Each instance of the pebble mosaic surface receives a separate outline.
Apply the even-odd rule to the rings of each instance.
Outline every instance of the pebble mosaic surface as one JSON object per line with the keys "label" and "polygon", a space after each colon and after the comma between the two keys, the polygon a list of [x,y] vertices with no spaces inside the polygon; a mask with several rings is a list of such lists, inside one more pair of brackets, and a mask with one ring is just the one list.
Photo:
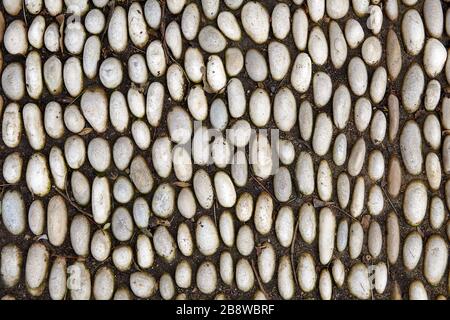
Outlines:
{"label": "pebble mosaic surface", "polygon": [[0,299],[447,299],[450,294],[449,252],[450,230],[450,9],[448,0],[222,0],[0,0]]}

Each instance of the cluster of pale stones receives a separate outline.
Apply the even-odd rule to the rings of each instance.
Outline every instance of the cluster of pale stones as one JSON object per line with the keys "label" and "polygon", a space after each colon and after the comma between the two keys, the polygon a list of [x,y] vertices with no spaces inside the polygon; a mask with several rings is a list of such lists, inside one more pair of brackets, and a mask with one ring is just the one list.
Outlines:
{"label": "cluster of pale stones", "polygon": [[[342,298],[445,299],[450,290],[448,264],[450,184],[450,99],[446,94],[450,80],[449,36],[450,18],[447,0],[309,0],[277,1],[207,0],[123,1],[91,0],[3,0],[0,14],[1,126],[2,182],[0,240],[0,293],[3,298],[43,297],[52,299],[209,298]],[[280,166],[272,176],[271,141],[263,134],[250,141],[251,128],[273,128],[282,133],[277,143]],[[266,161],[247,164],[248,150],[257,150]],[[192,155],[180,146],[193,139]],[[210,128],[219,133],[210,144]],[[194,120],[202,121],[201,127],[193,127]]]}

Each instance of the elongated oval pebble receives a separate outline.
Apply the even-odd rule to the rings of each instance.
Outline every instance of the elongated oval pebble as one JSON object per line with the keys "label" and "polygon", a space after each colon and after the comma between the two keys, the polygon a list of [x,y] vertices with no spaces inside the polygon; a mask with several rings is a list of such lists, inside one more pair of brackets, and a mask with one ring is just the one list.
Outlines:
{"label": "elongated oval pebble", "polygon": [[189,228],[186,223],[183,223],[179,225],[177,233],[177,243],[178,247],[183,255],[187,256],[191,256],[193,252],[194,248],[193,240],[192,237],[191,232]]}
{"label": "elongated oval pebble", "polygon": [[42,201],[38,199],[32,202],[28,210],[28,224],[31,231],[36,235],[40,235],[44,232],[45,220],[45,212],[44,205]]}
{"label": "elongated oval pebble", "polygon": [[[234,245],[235,238],[235,234],[234,221],[233,217],[229,211],[224,211],[221,215],[219,219],[219,229],[220,235],[222,240],[226,246],[231,247]],[[244,227],[243,225],[240,230]],[[253,242],[253,237],[252,240]]]}
{"label": "elongated oval pebble", "polygon": [[276,255],[275,251],[273,247],[269,242],[265,242],[261,251],[258,257],[258,271],[260,276],[263,283],[267,283],[271,281],[274,275],[276,266]]}
{"label": "elongated oval pebble", "polygon": [[20,280],[20,276],[22,264],[22,253],[16,245],[12,244],[8,244],[2,247],[0,254],[0,271],[2,282],[7,288],[14,287]]}
{"label": "elongated oval pebble", "polygon": [[445,211],[444,204],[441,198],[437,197],[439,196],[434,196],[431,201],[430,204],[430,222],[431,226],[435,229],[439,229],[443,224],[445,219]]}
{"label": "elongated oval pebble", "polygon": [[65,257],[57,257],[54,261],[51,268],[49,275],[49,283],[48,285],[50,297],[54,300],[63,300],[66,294],[67,290],[67,263]]}
{"label": "elongated oval pebble", "polygon": [[292,267],[290,260],[288,256],[283,256],[280,261],[278,268],[278,275],[277,279],[278,283],[278,290],[282,298],[286,300],[292,299],[294,295],[295,291],[295,285],[293,272]]}
{"label": "elongated oval pebble", "polygon": [[126,208],[122,207],[118,207],[114,212],[111,219],[111,229],[114,236],[117,240],[122,241],[128,241],[131,237],[133,233],[133,223],[132,218],[129,212]]}
{"label": "elongated oval pebble", "polygon": [[349,91],[345,85],[340,85],[336,90],[333,95],[333,121],[338,129],[344,129],[348,122],[350,114],[351,106],[351,99]]}
{"label": "elongated oval pebble", "polygon": [[227,44],[226,38],[223,35],[219,30],[212,26],[207,26],[200,30],[198,37],[199,43],[203,50],[209,53],[218,53],[224,50]]}
{"label": "elongated oval pebble", "polygon": [[87,256],[89,253],[90,233],[90,229],[89,220],[83,215],[76,215],[72,220],[70,227],[70,238],[72,246],[76,254],[82,256]]}
{"label": "elongated oval pebble", "polygon": [[224,207],[231,207],[235,204],[236,200],[236,194],[235,189],[230,177],[224,172],[217,172],[214,177],[214,182],[215,188],[219,203]]}
{"label": "elongated oval pebble", "polygon": [[28,162],[26,170],[26,180],[28,188],[32,193],[38,196],[44,196],[49,193],[51,187],[50,174],[47,164],[46,158],[40,153],[36,153],[31,156]]}
{"label": "elongated oval pebble", "polygon": [[132,261],[133,253],[130,247],[126,245],[120,245],[115,248],[114,249],[112,253],[112,261],[115,267],[118,270],[122,272],[129,270],[131,266]]}
{"label": "elongated oval pebble", "polygon": [[345,37],[350,48],[354,49],[359,46],[359,45],[364,39],[364,33],[363,29],[357,20],[353,19],[350,19],[346,21],[344,33],[345,31]]}
{"label": "elongated oval pebble", "polygon": [[423,8],[423,12],[425,25],[428,32],[432,37],[436,38],[440,38],[443,32],[444,26],[444,15],[441,2],[436,0],[425,0]]}
{"label": "elongated oval pebble", "polygon": [[388,31],[386,42],[386,57],[387,69],[391,80],[395,80],[398,76],[401,70],[402,66],[402,51],[397,35],[392,29]]}
{"label": "elongated oval pebble", "polygon": [[256,82],[262,82],[267,78],[268,74],[268,68],[267,63],[265,58],[261,52],[255,49],[251,49],[246,52],[245,58],[245,67],[248,74],[251,79]]}
{"label": "elongated oval pebble", "polygon": [[40,110],[37,105],[32,103],[27,103],[24,107],[22,111],[25,131],[27,135],[28,141],[33,149],[37,150],[41,150],[44,146],[45,142],[45,136],[44,127],[42,121],[42,115]]}
{"label": "elongated oval pebble", "polygon": [[332,269],[332,273],[333,279],[336,284],[339,288],[343,286],[345,279],[345,269],[343,264],[340,259],[335,259],[333,262]]}
{"label": "elongated oval pebble", "polygon": [[244,66],[244,57],[240,49],[235,47],[231,47],[233,48],[228,48],[225,52],[225,66],[227,73],[230,77],[237,76],[242,70]]}
{"label": "elongated oval pebble", "polygon": [[299,258],[299,261],[297,267],[297,275],[300,287],[304,292],[308,292],[312,291],[315,287],[317,279],[317,275],[315,269],[315,263],[311,254],[307,253],[303,253]]}
{"label": "elongated oval pebble", "polygon": [[40,56],[37,51],[31,51],[27,56],[25,67],[25,79],[27,87],[27,91],[29,96],[34,99],[38,99],[41,95],[43,91],[44,84],[42,74],[42,64]]}
{"label": "elongated oval pebble", "polygon": [[420,130],[416,122],[410,119],[405,125],[402,130],[400,137],[400,148],[403,162],[407,170],[410,174],[415,175],[419,174],[422,170],[423,159],[422,152],[422,139]]}
{"label": "elongated oval pebble", "polygon": [[52,245],[57,246],[62,245],[65,239],[68,227],[68,216],[67,207],[64,198],[58,195],[51,198],[47,206],[47,230],[49,241]]}
{"label": "elongated oval pebble", "polygon": [[258,232],[263,235],[269,233],[272,227],[273,221],[273,217],[272,213],[273,209],[273,201],[271,197],[268,193],[264,192],[259,195],[255,205],[254,218],[255,227]]}
{"label": "elongated oval pebble", "polygon": [[329,27],[330,57],[333,64],[336,69],[341,68],[345,62],[347,58],[347,44],[345,39],[344,34],[339,26],[336,22],[332,21]]}
{"label": "elongated oval pebble", "polygon": [[387,285],[388,279],[388,270],[386,264],[383,262],[379,262],[375,267],[375,271],[374,278],[375,276],[374,283],[374,287],[376,291],[380,294],[384,292]]}
{"label": "elongated oval pebble", "polygon": [[372,106],[369,100],[364,97],[360,97],[356,102],[355,107],[354,119],[357,130],[361,132],[364,132],[367,128],[369,126],[372,115]]}
{"label": "elongated oval pebble", "polygon": [[367,65],[372,66],[376,65],[380,61],[382,54],[382,47],[380,42],[377,37],[373,36],[371,36],[366,39],[363,43],[361,49],[362,57],[364,61]]}
{"label": "elongated oval pebble", "polygon": [[24,21],[20,20],[13,20],[8,26],[5,31],[3,39],[6,51],[12,55],[25,55],[28,47],[27,30]]}
{"label": "elongated oval pebble", "polygon": [[350,183],[348,175],[346,173],[342,173],[338,176],[337,180],[336,191],[338,199],[339,205],[344,209],[346,208],[349,202],[351,192],[350,189]]}
{"label": "elongated oval pebble", "polygon": [[318,25],[312,28],[309,34],[308,43],[308,51],[314,64],[319,65],[323,65],[327,61],[328,57],[328,47],[325,35],[322,30]]}
{"label": "elongated oval pebble", "polygon": [[[23,66],[19,63],[15,62],[7,65],[2,72],[1,83],[2,88],[6,96],[13,101],[17,101],[24,97],[25,91],[25,82],[24,71]],[[43,68],[45,69],[45,64]],[[45,70],[44,74],[45,76]]]}
{"label": "elongated oval pebble", "polygon": [[368,234],[368,246],[369,252],[374,258],[378,257],[381,252],[383,243],[383,237],[381,228],[379,224],[375,221],[374,221],[370,224]]}
{"label": "elongated oval pebble", "polygon": [[286,206],[281,208],[277,216],[275,223],[275,230],[277,238],[281,245],[288,248],[291,244],[295,230],[294,229],[294,217],[292,209]]}
{"label": "elongated oval pebble", "polygon": [[296,58],[293,64],[293,67],[291,73],[291,83],[294,89],[301,93],[303,93],[307,91],[310,85],[312,78],[312,63],[311,59],[307,53],[300,53]]}
{"label": "elongated oval pebble", "polygon": [[405,45],[407,52],[411,55],[415,55],[419,54],[423,47],[425,39],[425,32],[424,27],[421,16],[417,10],[413,9],[409,9],[404,15],[402,21],[401,28],[401,32],[403,37],[403,41]]}
{"label": "elongated oval pebble", "polygon": [[250,146],[250,153],[249,155],[253,170],[256,176],[262,179],[266,179],[273,173],[274,167],[272,155],[272,149],[269,141],[267,136],[263,133],[258,133],[258,135],[254,138]]}
{"label": "elongated oval pebble", "polygon": [[388,133],[390,142],[394,142],[396,140],[398,131],[399,129],[400,111],[399,104],[399,100],[395,95],[391,94],[388,98],[388,114],[389,118]]}
{"label": "elongated oval pebble", "polygon": [[243,292],[247,292],[251,290],[253,288],[255,279],[252,268],[248,260],[243,258],[237,262],[236,267],[236,284],[239,290]]}
{"label": "elongated oval pebble", "polygon": [[349,231],[349,253],[351,258],[353,259],[357,259],[360,255],[361,254],[364,241],[364,231],[361,224],[357,221],[356,221],[351,224]]}
{"label": "elongated oval pebble", "polygon": [[438,39],[431,38],[426,41],[424,52],[423,62],[425,71],[430,78],[433,78],[439,75],[443,69],[447,58],[447,52],[445,47]]}
{"label": "elongated oval pebble", "polygon": [[428,294],[426,289],[423,283],[419,280],[415,280],[410,284],[409,291],[409,299],[412,300],[428,300]]}
{"label": "elongated oval pebble", "polygon": [[348,173],[352,176],[357,176],[360,172],[364,164],[365,160],[366,146],[365,141],[361,138],[356,141],[356,142],[353,147],[348,161]]}
{"label": "elongated oval pebble", "polygon": [[331,18],[336,20],[341,18],[345,16],[349,9],[350,4],[350,0],[330,0],[326,2],[326,11],[327,13]]}
{"label": "elongated oval pebble", "polygon": [[372,76],[370,88],[370,93],[371,99],[374,104],[379,104],[383,99],[385,95],[387,85],[387,81],[388,79],[386,69],[383,67],[378,67]]}
{"label": "elongated oval pebble", "polygon": [[217,282],[217,273],[214,264],[209,261],[204,261],[199,267],[197,271],[196,280],[197,287],[202,293],[206,294],[210,294],[216,290]]}
{"label": "elongated oval pebble", "polygon": [[363,95],[366,91],[368,83],[368,79],[367,70],[365,65],[362,59],[358,57],[353,57],[350,61],[348,65],[348,78],[349,84],[351,89],[354,94],[359,96]]}
{"label": "elongated oval pebble", "polygon": [[398,5],[398,1],[396,0],[387,0],[385,9],[387,17],[392,21],[394,21],[397,19],[398,15],[398,10],[399,12]]}
{"label": "elongated oval pebble", "polygon": [[427,241],[425,246],[424,265],[424,275],[427,280],[430,284],[435,286],[439,284],[440,281],[444,275],[446,269],[448,258],[448,245],[442,237],[438,235],[432,235]]}
{"label": "elongated oval pebble", "polygon": [[331,199],[333,191],[332,174],[330,167],[327,161],[323,160],[319,163],[319,166],[317,170],[317,188],[318,194],[321,200],[324,201],[328,201]]}
{"label": "elongated oval pebble", "polygon": [[418,110],[419,106],[421,102],[421,97],[424,90],[425,85],[425,81],[423,72],[421,67],[417,64],[413,64],[407,71],[404,77],[402,85],[402,98],[403,106],[407,112],[412,113]]}
{"label": "elongated oval pebble", "polygon": [[164,259],[169,262],[173,261],[176,255],[176,246],[175,241],[172,236],[168,229],[164,226],[159,226],[154,233],[153,238],[153,243],[156,253]]}
{"label": "elongated oval pebble", "polygon": [[274,41],[269,44],[268,48],[268,52],[269,68],[273,79],[279,81],[284,78],[290,66],[291,61],[289,52],[287,47],[283,44],[279,42]]}
{"label": "elongated oval pebble", "polygon": [[[219,29],[223,32],[225,36],[234,41],[239,41],[241,37],[241,32],[240,27],[235,16],[230,12],[224,11],[223,11],[218,15],[217,20],[217,22]],[[219,3],[219,1],[216,2]]]}
{"label": "elongated oval pebble", "polygon": [[199,250],[203,255],[208,256],[214,254],[217,250],[219,246],[219,235],[216,227],[214,223],[210,217],[205,215],[198,219],[195,232],[196,236],[196,242]]}
{"label": "elongated oval pebble", "polygon": [[318,283],[320,295],[322,300],[331,300],[332,296],[332,281],[330,273],[327,269],[323,269],[320,274],[319,281],[319,285]]}
{"label": "elongated oval pebble", "polygon": [[290,23],[290,10],[288,5],[284,3],[278,3],[274,8],[271,15],[271,24],[273,33],[276,38],[282,40],[289,34],[291,26]]}
{"label": "elongated oval pebble", "polygon": [[357,178],[354,186],[352,199],[350,208],[350,212],[352,216],[357,217],[362,214],[363,208],[364,210],[365,192],[365,182],[363,177],[359,176]]}
{"label": "elongated oval pebble", "polygon": [[386,247],[387,255],[388,259],[391,264],[395,264],[398,258],[400,247],[400,234],[398,218],[395,212],[390,212],[386,220]]}
{"label": "elongated oval pebble", "polygon": [[329,101],[331,97],[332,93],[332,83],[331,79],[327,73],[321,72],[317,72],[313,78],[313,95],[315,104],[320,107],[324,107]]}
{"label": "elongated oval pebble", "polygon": [[349,290],[352,295],[359,299],[366,300],[370,298],[370,282],[367,267],[361,263],[356,263],[350,270],[347,280]]}
{"label": "elongated oval pebble", "polygon": [[270,24],[269,20],[270,18],[266,8],[258,2],[250,1],[245,4],[242,8],[241,13],[241,20],[244,30],[255,43],[260,44],[265,42],[269,36]]}
{"label": "elongated oval pebble", "polygon": [[203,208],[208,209],[212,206],[214,198],[213,189],[211,181],[208,175],[204,170],[200,169],[194,175],[193,182],[194,190],[196,197],[200,204]]}
{"label": "elongated oval pebble", "polygon": [[30,246],[27,254],[25,268],[25,280],[26,286],[30,294],[34,296],[40,296],[45,288],[45,281],[47,277],[48,271],[49,257],[49,253],[46,247],[42,243],[36,242]]}
{"label": "elongated oval pebble", "polygon": [[335,239],[336,219],[334,213],[330,209],[326,208],[322,208],[319,215],[319,256],[321,264],[326,265],[331,259],[333,254],[335,243]]}
{"label": "elongated oval pebble", "polygon": [[405,238],[403,246],[403,261],[404,265],[408,271],[414,270],[419,262],[422,254],[423,243],[421,235],[416,231],[412,231],[414,232],[409,233],[407,237]]}
{"label": "elongated oval pebble", "polygon": [[317,155],[321,156],[325,155],[328,151],[331,143],[332,135],[332,121],[326,113],[320,113],[316,118],[315,127],[313,135],[312,142],[313,149]]}
{"label": "elongated oval pebble", "polygon": [[249,256],[252,252],[254,248],[255,243],[254,242],[254,236],[253,231],[248,225],[244,225],[238,230],[236,238],[236,246],[239,253],[243,256]]}
{"label": "elongated oval pebble", "polygon": [[25,205],[24,200],[21,194],[16,190],[8,190],[4,195],[1,203],[2,221],[8,232],[14,235],[18,235],[25,231],[26,224],[25,211]]}
{"label": "elongated oval pebble", "polygon": [[348,222],[346,219],[342,219],[339,223],[337,228],[336,237],[336,245],[337,249],[339,252],[343,252],[346,248],[348,243],[349,235],[349,227]]}
{"label": "elongated oval pebble", "polygon": [[182,260],[177,266],[175,273],[175,282],[179,287],[183,288],[187,288],[191,285],[192,273],[192,269],[189,263],[185,260]]}
{"label": "elongated oval pebble", "polygon": [[148,298],[152,296],[156,292],[157,288],[157,283],[153,276],[146,272],[141,271],[130,274],[130,288],[135,295],[140,298]]}
{"label": "elongated oval pebble", "polygon": [[435,190],[439,189],[441,182],[441,177],[442,171],[438,156],[434,153],[430,152],[427,156],[425,162],[425,169],[428,181],[428,183],[431,189]]}
{"label": "elongated oval pebble", "polygon": [[219,268],[220,276],[223,282],[228,285],[231,285],[233,281],[234,277],[234,268],[233,259],[229,251],[223,251],[221,255],[220,254],[219,264]]}
{"label": "elongated oval pebble", "polygon": [[420,224],[424,218],[427,210],[428,204],[428,197],[426,188],[424,184],[420,181],[413,181],[408,184],[405,192],[403,202],[403,211],[406,219],[409,224],[413,226],[416,226]]}

